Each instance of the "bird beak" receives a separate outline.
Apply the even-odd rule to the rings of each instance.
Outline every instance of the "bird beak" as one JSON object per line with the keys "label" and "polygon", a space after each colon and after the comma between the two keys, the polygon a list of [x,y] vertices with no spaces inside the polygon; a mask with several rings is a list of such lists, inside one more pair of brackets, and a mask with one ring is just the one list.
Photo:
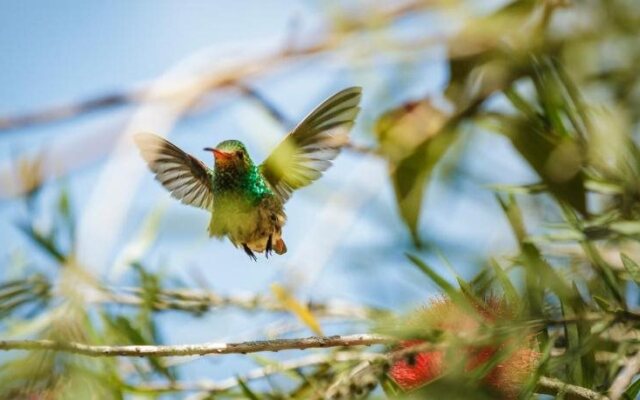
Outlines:
{"label": "bird beak", "polygon": [[208,151],[213,152],[214,156],[216,160],[226,160],[230,158],[232,154],[227,152],[222,151],[215,148],[206,147],[205,149],[204,147],[204,151]]}

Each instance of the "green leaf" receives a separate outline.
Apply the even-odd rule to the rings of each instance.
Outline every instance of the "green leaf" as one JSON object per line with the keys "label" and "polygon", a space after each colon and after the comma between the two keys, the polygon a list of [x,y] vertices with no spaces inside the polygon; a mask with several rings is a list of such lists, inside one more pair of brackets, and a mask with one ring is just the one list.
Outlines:
{"label": "green leaf", "polygon": [[449,270],[455,278],[462,293],[469,300],[481,306],[484,304],[483,299],[479,298],[477,292],[471,284],[467,282],[459,276],[453,266],[445,256],[439,249],[435,249],[438,256],[442,262]]}
{"label": "green leaf", "polygon": [[494,278],[489,272],[488,268],[482,268],[476,275],[469,283],[474,290],[474,294],[475,293],[482,297],[486,297],[487,294],[490,294],[492,283],[493,285]]}
{"label": "green leaf", "polygon": [[[576,324],[580,341],[581,365],[583,376],[583,385],[590,388],[594,384],[597,367],[596,363],[595,354],[592,343],[592,328],[591,323],[585,320],[581,320]],[[584,315],[588,312],[588,308],[584,302],[572,302],[578,306],[575,310],[579,316]],[[581,298],[578,288],[575,282],[573,284],[574,298]]]}
{"label": "green leaf", "polygon": [[401,215],[411,232],[414,243],[420,245],[418,226],[425,189],[433,170],[455,139],[456,135],[452,131],[442,134],[437,138],[425,141],[423,145],[419,146],[412,155],[401,161],[393,172],[391,177]]}
{"label": "green leaf", "polygon": [[501,207],[507,218],[511,226],[513,232],[517,240],[521,244],[527,240],[527,234],[524,225],[522,214],[517,204],[513,195],[509,195],[506,199],[496,194],[496,199]]}
{"label": "green leaf", "polygon": [[260,400],[258,396],[251,390],[245,382],[244,380],[239,377],[238,376],[237,380],[242,392],[247,399],[254,400]]}
{"label": "green leaf", "polygon": [[530,120],[521,117],[499,116],[500,125],[498,129],[511,140],[513,146],[542,179],[548,189],[559,201],[567,203],[583,215],[587,215],[586,204],[586,192],[583,174],[581,170],[582,161],[582,155],[579,145],[571,138],[558,138],[551,136],[546,132],[539,132],[533,128]]}
{"label": "green leaf", "polygon": [[[530,77],[535,87],[537,104],[532,104],[535,100],[527,101],[513,88],[509,88],[504,91],[506,96],[520,113],[516,116],[503,115],[496,118],[499,123],[497,130],[509,138],[514,147],[542,179],[550,192],[559,202],[569,204],[582,215],[587,216],[585,177],[583,166],[585,162],[585,149],[582,129],[583,123],[577,122],[583,118],[576,111],[573,99],[568,96],[565,83],[559,77],[556,66],[548,59],[539,60],[533,57],[528,63],[534,67]],[[567,119],[572,123],[573,131],[566,126]]]}
{"label": "green leaf", "polygon": [[417,256],[407,253],[406,255],[412,263],[418,267],[423,272],[446,293],[451,300],[458,305],[465,308],[470,308],[469,299],[467,298],[452,285],[443,278]]}
{"label": "green leaf", "polygon": [[383,391],[387,396],[392,398],[397,396],[401,393],[401,389],[400,388],[393,380],[386,378],[382,379],[381,380],[380,385]]}
{"label": "green leaf", "polygon": [[470,284],[465,281],[461,278],[460,277],[456,277],[456,281],[457,281],[459,286],[462,293],[471,299],[476,299],[477,297],[472,288]]}
{"label": "green leaf", "polygon": [[[580,319],[587,311],[587,307],[583,304],[574,301],[570,304],[561,300],[561,304],[564,317],[568,319],[578,318],[577,323],[565,323],[564,327],[567,346],[567,354],[579,356],[579,362],[570,362],[567,367],[574,383],[589,388],[593,385],[596,369],[595,353],[591,348],[590,340],[591,332],[591,326],[589,322]],[[581,298],[578,289],[574,281],[572,288],[574,294],[574,298]]]}
{"label": "green leaf", "polygon": [[542,119],[540,114],[538,110],[525,99],[521,96],[515,88],[511,87],[503,91],[504,94],[514,107],[533,121],[537,121],[539,126],[543,125],[542,124]]}
{"label": "green leaf", "polygon": [[418,226],[425,189],[428,183],[434,168],[444,155],[457,136],[455,129],[446,128],[448,117],[428,100],[410,102],[384,113],[377,121],[374,129],[381,154],[386,158],[389,163],[390,173],[400,213],[411,234],[416,247],[420,245]]}
{"label": "green leaf", "polygon": [[639,265],[629,257],[623,253],[621,253],[620,256],[624,267],[627,271],[635,283],[640,286],[640,265]]}
{"label": "green leaf", "polygon": [[604,194],[623,194],[625,189],[618,184],[601,180],[594,178],[590,178],[585,181],[585,187],[589,190],[593,192]]}
{"label": "green leaf", "polygon": [[588,109],[578,88],[569,75],[561,62],[554,58],[549,58],[548,62],[554,73],[554,76],[563,88],[565,94],[565,100],[564,104],[568,118],[572,124],[576,132],[577,133],[584,137],[586,132],[583,133],[584,125],[588,125],[589,119],[587,114]]}
{"label": "green leaf", "polygon": [[497,198],[506,216],[519,243],[521,251],[520,261],[525,268],[527,283],[527,293],[529,297],[530,305],[534,307],[535,311],[533,315],[543,316],[543,312],[542,308],[543,304],[544,292],[548,286],[559,298],[568,299],[572,298],[573,294],[568,284],[549,263],[545,261],[540,250],[528,238],[521,212],[514,197],[510,195],[506,201],[497,195]]}
{"label": "green leaf", "polygon": [[535,184],[521,185],[495,184],[486,185],[487,188],[493,191],[516,195],[519,194],[527,194],[527,195],[543,193],[548,190],[546,185],[543,183],[533,183]]}
{"label": "green leaf", "polygon": [[415,265],[431,279],[435,283],[451,297],[455,296],[459,296],[460,294],[455,288],[455,287],[448,282],[438,274],[430,267],[426,263],[416,256],[412,254],[407,253],[406,255],[413,264]]}
{"label": "green leaf", "polygon": [[531,77],[537,93],[538,102],[543,111],[546,123],[550,125],[555,134],[564,137],[568,136],[568,132],[562,117],[562,111],[565,105],[561,94],[559,85],[554,80],[554,76],[546,60],[541,60],[533,59],[534,72]]}
{"label": "green leaf", "polygon": [[53,237],[44,235],[44,234],[34,229],[32,225],[28,223],[18,223],[18,229],[20,230],[28,237],[42,250],[57,261],[62,264],[66,261],[66,256],[62,250],[58,248],[57,244],[55,242]]}
{"label": "green leaf", "polygon": [[640,235],[640,222],[634,221],[620,221],[610,224],[609,227],[610,229],[621,234],[629,236],[636,237]]}
{"label": "green leaf", "polygon": [[611,266],[603,259],[598,250],[593,244],[592,242],[587,241],[583,241],[581,245],[594,270],[600,277],[606,285],[613,297],[621,308],[626,308],[626,303],[622,288],[620,287],[620,283]]}
{"label": "green leaf", "polygon": [[503,292],[507,301],[510,306],[519,309],[520,305],[520,298],[516,290],[511,281],[505,272],[502,268],[493,258],[490,262],[493,267],[494,272],[497,279],[501,286],[502,286]]}
{"label": "green leaf", "polygon": [[638,399],[640,391],[640,379],[638,379],[629,386],[623,395],[624,400],[634,400]]}
{"label": "green leaf", "polygon": [[[536,1],[527,0],[506,2],[506,5],[495,12],[478,18],[472,18],[467,21],[463,29],[455,36],[449,40],[448,46],[451,56],[449,60],[449,82],[444,93],[448,100],[458,108],[463,108],[477,101],[478,97],[487,98],[490,94],[508,86],[508,82],[517,78],[529,66],[523,64],[529,62],[529,58],[521,57],[518,51],[509,51],[498,43],[512,34],[508,27],[523,26],[530,17],[531,10],[536,6]],[[530,39],[538,39],[538,35],[533,34]],[[535,44],[533,40],[529,45]]]}
{"label": "green leaf", "polygon": [[531,236],[526,240],[537,244],[551,244],[565,242],[573,243],[577,241],[585,240],[585,235],[581,232],[576,230],[570,229],[563,229],[541,235],[535,236]]}
{"label": "green leaf", "polygon": [[73,224],[72,216],[71,211],[71,202],[69,196],[68,191],[63,189],[60,194],[58,201],[58,212],[68,224]]}
{"label": "green leaf", "polygon": [[[569,323],[564,323],[563,327],[565,334],[566,348],[567,354],[577,353],[580,349],[580,340],[577,325]],[[569,362],[566,366],[568,373],[571,378],[571,381],[578,385],[583,385],[583,376],[581,364],[576,362]],[[562,314],[565,319],[571,319],[576,317],[576,314],[569,304],[567,304],[561,300]]]}
{"label": "green leaf", "polygon": [[608,312],[612,312],[614,311],[614,307],[605,299],[600,296],[594,295],[592,297],[593,299],[602,310]]}
{"label": "green leaf", "polygon": [[32,305],[38,309],[45,304],[50,299],[51,293],[51,284],[43,275],[37,274],[29,278],[11,281],[0,285],[0,318],[10,314],[15,310],[25,305]]}

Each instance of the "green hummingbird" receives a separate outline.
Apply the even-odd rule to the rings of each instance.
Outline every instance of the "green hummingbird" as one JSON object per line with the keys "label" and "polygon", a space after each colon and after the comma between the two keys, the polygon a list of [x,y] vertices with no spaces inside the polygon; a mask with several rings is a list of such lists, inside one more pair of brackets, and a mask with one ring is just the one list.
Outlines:
{"label": "green hummingbird", "polygon": [[253,260],[257,259],[254,253],[264,252],[267,258],[272,251],[280,255],[288,251],[282,236],[282,229],[286,221],[284,206],[294,190],[308,185],[320,177],[348,140],[348,135],[360,110],[361,87],[351,87],[334,94],[317,107],[284,138],[261,165],[255,165],[242,142],[235,140],[225,140],[213,148],[207,147],[203,150],[213,152],[214,168],[209,168],[201,161],[159,136],[148,133],[136,134],[135,140],[141,154],[158,181],[177,199],[186,204],[205,209],[212,214],[208,230],[210,237],[228,237],[235,247],[241,247]]}

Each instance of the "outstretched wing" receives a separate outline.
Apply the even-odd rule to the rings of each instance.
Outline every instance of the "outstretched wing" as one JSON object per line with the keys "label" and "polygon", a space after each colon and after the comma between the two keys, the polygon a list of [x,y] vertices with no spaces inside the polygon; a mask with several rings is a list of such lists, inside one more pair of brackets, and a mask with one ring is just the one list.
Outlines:
{"label": "outstretched wing", "polygon": [[325,170],[331,165],[331,161],[337,156],[340,150],[348,141],[348,134],[360,110],[358,106],[361,98],[361,87],[351,87],[341,91],[326,100],[309,114],[273,151],[260,167],[260,171],[272,188],[284,202],[288,199],[294,190],[308,185],[320,177]]}
{"label": "outstretched wing", "polygon": [[171,194],[175,198],[186,204],[210,210],[213,205],[212,178],[212,171],[204,165],[201,161],[186,153],[170,142],[156,135],[148,133],[141,133],[134,136],[135,141],[149,167],[154,173],[156,178]]}

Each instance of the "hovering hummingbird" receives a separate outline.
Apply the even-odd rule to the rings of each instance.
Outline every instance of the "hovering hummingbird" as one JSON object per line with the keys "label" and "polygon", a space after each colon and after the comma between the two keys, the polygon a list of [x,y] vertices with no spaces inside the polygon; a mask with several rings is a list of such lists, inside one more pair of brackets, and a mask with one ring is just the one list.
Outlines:
{"label": "hovering hummingbird", "polygon": [[330,97],[317,107],[285,137],[261,165],[255,165],[242,142],[235,140],[225,140],[213,148],[207,147],[203,149],[213,153],[215,167],[211,170],[204,163],[163,138],[153,134],[143,133],[135,135],[135,141],[143,157],[156,178],[174,197],[183,203],[202,208],[212,213],[208,230],[209,236],[219,238],[228,237],[235,247],[241,246],[248,256],[256,260],[255,252],[265,252],[267,258],[272,251],[282,255],[288,250],[282,238],[282,228],[286,220],[284,205],[294,190],[308,185],[320,177],[348,140],[348,135],[360,110],[361,87],[352,87],[343,90]]}

